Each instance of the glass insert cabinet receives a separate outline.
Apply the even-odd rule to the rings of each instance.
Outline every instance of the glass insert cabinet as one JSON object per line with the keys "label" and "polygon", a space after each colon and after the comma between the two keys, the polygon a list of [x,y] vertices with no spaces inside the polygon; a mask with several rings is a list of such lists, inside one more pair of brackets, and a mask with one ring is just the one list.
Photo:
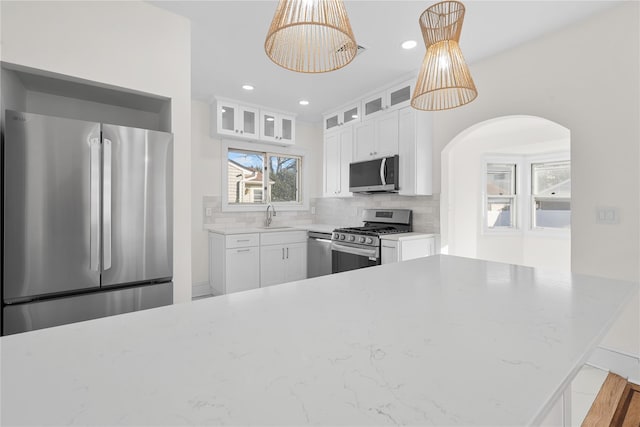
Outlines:
{"label": "glass insert cabinet", "polygon": [[256,108],[225,101],[218,101],[216,106],[217,110],[217,133],[225,135],[243,136],[249,138],[259,138],[259,110]]}

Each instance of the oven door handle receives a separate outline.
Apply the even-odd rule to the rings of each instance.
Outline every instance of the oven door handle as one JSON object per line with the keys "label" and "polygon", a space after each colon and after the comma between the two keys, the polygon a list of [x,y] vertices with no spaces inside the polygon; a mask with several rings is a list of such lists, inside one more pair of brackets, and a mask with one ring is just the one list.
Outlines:
{"label": "oven door handle", "polygon": [[341,252],[347,253],[360,256],[371,257],[377,257],[376,248],[368,249],[370,248],[358,248],[339,244],[335,242],[332,242],[331,249],[336,251]]}

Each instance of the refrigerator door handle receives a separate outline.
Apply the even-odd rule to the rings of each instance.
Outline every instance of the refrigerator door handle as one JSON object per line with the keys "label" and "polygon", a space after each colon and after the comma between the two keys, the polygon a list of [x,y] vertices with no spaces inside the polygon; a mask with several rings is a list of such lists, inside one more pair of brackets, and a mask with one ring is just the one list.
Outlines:
{"label": "refrigerator door handle", "polygon": [[112,262],[111,257],[112,253],[111,248],[112,238],[111,234],[112,218],[111,210],[112,188],[112,141],[104,137],[103,142],[103,214],[103,271],[111,268]]}
{"label": "refrigerator door handle", "polygon": [[100,247],[100,157],[100,142],[99,138],[91,138],[89,142],[90,146],[90,270],[95,271],[99,271],[100,267],[99,263]]}

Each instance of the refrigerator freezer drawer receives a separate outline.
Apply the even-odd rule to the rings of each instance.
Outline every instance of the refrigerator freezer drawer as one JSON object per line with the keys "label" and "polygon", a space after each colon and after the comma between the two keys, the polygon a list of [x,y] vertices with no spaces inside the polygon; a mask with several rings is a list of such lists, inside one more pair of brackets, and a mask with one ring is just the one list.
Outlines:
{"label": "refrigerator freezer drawer", "polygon": [[172,304],[173,300],[173,282],[126,288],[108,291],[84,294],[68,297],[22,304],[8,305],[3,308],[3,335],[7,335],[83,321]]}

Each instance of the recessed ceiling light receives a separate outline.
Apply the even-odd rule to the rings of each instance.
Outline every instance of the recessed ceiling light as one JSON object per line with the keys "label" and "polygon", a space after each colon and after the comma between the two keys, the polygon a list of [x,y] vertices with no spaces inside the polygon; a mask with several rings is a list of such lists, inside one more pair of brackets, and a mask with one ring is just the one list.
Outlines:
{"label": "recessed ceiling light", "polygon": [[309,101],[307,100],[301,100],[300,99],[299,104],[303,106],[309,105]]}
{"label": "recessed ceiling light", "polygon": [[412,49],[416,47],[417,43],[415,40],[408,40],[406,41],[405,41],[401,44],[402,48],[407,50]]}
{"label": "recessed ceiling light", "polygon": [[272,117],[267,117],[266,120],[267,121],[272,122],[270,121],[274,121],[274,118]]}
{"label": "recessed ceiling light", "polygon": [[246,84],[242,86],[243,89],[249,91],[250,91],[254,90],[254,86],[247,84]]}

